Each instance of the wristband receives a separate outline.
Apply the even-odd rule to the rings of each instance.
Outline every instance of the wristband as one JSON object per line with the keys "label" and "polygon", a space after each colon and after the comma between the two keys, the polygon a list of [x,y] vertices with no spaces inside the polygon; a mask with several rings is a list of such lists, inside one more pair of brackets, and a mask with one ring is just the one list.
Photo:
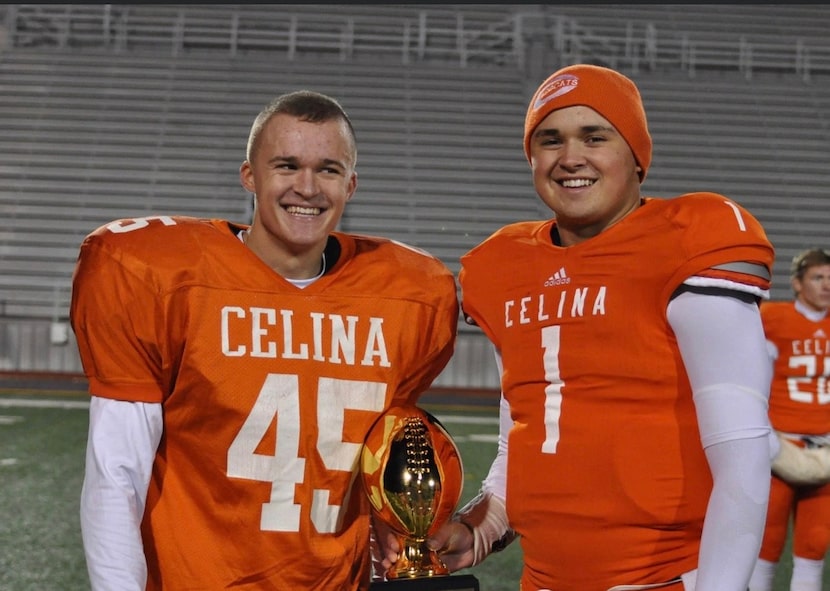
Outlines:
{"label": "wristband", "polygon": [[473,565],[479,564],[490,553],[501,551],[516,538],[516,533],[510,528],[504,501],[498,497],[486,492],[481,492],[467,504],[456,514],[455,519],[467,527],[473,536]]}

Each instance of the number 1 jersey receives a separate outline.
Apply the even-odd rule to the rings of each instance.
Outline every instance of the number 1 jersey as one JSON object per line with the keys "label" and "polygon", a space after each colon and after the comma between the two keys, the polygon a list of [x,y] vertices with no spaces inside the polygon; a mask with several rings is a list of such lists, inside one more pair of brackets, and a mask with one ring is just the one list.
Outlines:
{"label": "number 1 jersey", "polygon": [[564,591],[604,591],[613,586],[664,582],[696,567],[702,523],[711,487],[711,477],[701,445],[690,385],[666,313],[671,296],[687,278],[694,277],[699,284],[735,288],[763,296],[768,288],[773,251],[759,223],[731,200],[712,194],[696,194],[669,200],[647,199],[636,211],[595,237],[565,249],[554,245],[551,236],[555,221],[518,223],[503,228],[462,258],[461,283],[463,312],[477,323],[500,351],[503,364],[502,386],[514,423],[508,438],[506,505],[511,524],[520,535],[525,559],[522,588]]}

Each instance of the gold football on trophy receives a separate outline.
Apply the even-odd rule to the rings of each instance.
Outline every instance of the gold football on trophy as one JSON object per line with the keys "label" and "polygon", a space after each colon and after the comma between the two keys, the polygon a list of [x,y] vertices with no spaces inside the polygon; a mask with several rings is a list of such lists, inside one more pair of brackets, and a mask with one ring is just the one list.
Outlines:
{"label": "gold football on trophy", "polygon": [[463,483],[463,469],[459,451],[449,434],[435,417],[418,406],[392,407],[378,418],[365,439],[361,457],[363,484],[376,518],[382,520],[400,536],[402,552],[398,561],[386,574],[389,579],[425,577],[448,574],[448,570],[433,552],[426,547],[425,540],[451,517],[460,499]]}

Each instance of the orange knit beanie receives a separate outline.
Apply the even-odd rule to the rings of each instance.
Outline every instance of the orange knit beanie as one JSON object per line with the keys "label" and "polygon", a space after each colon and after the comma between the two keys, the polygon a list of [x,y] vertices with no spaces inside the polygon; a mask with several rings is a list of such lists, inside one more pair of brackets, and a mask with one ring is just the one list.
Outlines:
{"label": "orange knit beanie", "polygon": [[652,142],[647,126],[647,121],[640,94],[635,84],[628,78],[613,70],[599,66],[579,64],[562,68],[547,78],[539,87],[530,101],[525,121],[524,134],[524,148],[526,157],[530,160],[530,141],[532,133],[542,120],[555,110],[571,106],[582,105],[592,108],[610,122],[628,143],[641,170],[639,174],[642,183],[650,164],[652,153]]}

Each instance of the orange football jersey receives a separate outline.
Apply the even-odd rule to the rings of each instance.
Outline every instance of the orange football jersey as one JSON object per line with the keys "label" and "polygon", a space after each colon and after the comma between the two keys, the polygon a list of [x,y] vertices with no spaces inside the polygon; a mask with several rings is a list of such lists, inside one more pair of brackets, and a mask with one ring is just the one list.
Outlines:
{"label": "orange football jersey", "polygon": [[520,535],[525,562],[522,590],[603,591],[615,585],[660,583],[696,568],[702,524],[711,487],[711,476],[701,445],[690,385],[665,311],[673,293],[689,276],[703,276],[768,290],[769,279],[714,267],[732,262],[751,262],[771,268],[774,252],[757,220],[734,202],[715,194],[695,194],[668,200],[648,199],[634,212],[596,237],[566,249],[552,244],[553,221],[515,223],[502,229],[461,258],[462,310],[480,326],[502,354],[502,386],[515,425],[509,434],[506,503],[511,524]]}
{"label": "orange football jersey", "polygon": [[817,435],[830,434],[830,331],[830,316],[816,323],[797,311],[793,302],[766,302],[760,307],[766,338],[778,348],[778,356],[774,363],[774,372],[770,396],[770,422],[775,429],[784,432]]}
{"label": "orange football jersey", "polygon": [[436,258],[390,240],[335,233],[342,252],[333,268],[306,289],[297,288],[270,269],[237,238],[229,222],[160,216],[114,222],[95,231],[84,241],[75,273],[71,317],[91,392],[97,396],[162,404],[165,428],[153,469],[142,530],[148,565],[148,589],[252,589],[355,590],[369,587],[368,503],[357,478],[361,444],[375,418],[392,404],[413,403],[445,366],[453,352],[458,308],[453,275]]}

